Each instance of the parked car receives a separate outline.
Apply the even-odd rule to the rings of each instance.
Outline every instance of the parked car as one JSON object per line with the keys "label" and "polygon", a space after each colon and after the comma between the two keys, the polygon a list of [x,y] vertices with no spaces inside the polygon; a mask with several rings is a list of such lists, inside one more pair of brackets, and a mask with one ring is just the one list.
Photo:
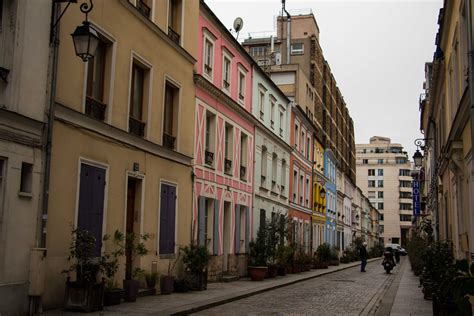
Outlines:
{"label": "parked car", "polygon": [[407,251],[403,248],[400,245],[400,244],[389,243],[385,245],[385,248],[391,248],[393,250],[399,250],[397,251],[401,254],[399,255],[405,256],[407,255]]}

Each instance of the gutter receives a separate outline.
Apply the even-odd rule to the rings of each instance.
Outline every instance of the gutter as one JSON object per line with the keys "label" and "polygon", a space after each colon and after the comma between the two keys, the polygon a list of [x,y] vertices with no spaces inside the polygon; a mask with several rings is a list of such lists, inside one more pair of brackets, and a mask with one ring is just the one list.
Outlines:
{"label": "gutter", "polygon": [[[468,54],[469,76],[469,100],[470,112],[471,134],[471,166],[470,175],[474,170],[474,41],[473,22],[472,5],[471,0],[466,1],[468,18]],[[470,197],[469,200],[471,212],[474,208],[474,178],[471,174],[469,182]],[[472,232],[474,229],[474,217],[471,213],[470,220],[470,226]],[[469,241],[469,250],[472,254],[474,251],[474,243]]]}

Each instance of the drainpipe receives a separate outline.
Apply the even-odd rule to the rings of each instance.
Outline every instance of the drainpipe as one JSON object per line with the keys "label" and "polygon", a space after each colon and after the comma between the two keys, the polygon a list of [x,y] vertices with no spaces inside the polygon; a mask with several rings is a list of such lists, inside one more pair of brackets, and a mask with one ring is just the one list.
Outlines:
{"label": "drainpipe", "polygon": [[282,12],[286,13],[287,17],[287,64],[290,64],[290,55],[291,49],[290,51],[291,41],[291,16],[285,7],[285,0],[282,0]]}
{"label": "drainpipe", "polygon": [[[474,209],[474,178],[473,174],[474,170],[474,37],[473,26],[472,5],[471,0],[466,1],[467,5],[468,23],[468,54],[469,76],[469,93],[470,111],[471,133],[471,169],[469,173],[471,175],[469,183],[470,196],[469,201],[471,210]],[[470,231],[474,233],[474,215],[471,213],[470,220]],[[469,243],[469,250],[471,254],[474,253],[474,242],[470,242]],[[473,236],[469,236],[471,241]]]}

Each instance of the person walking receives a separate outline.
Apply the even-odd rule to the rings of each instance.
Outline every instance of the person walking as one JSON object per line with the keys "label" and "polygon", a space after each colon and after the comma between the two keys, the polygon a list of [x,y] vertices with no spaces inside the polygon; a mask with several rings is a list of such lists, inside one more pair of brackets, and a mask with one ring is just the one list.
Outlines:
{"label": "person walking", "polygon": [[366,272],[365,268],[367,264],[367,252],[366,248],[367,244],[366,242],[363,242],[362,246],[360,248],[359,253],[361,261],[361,272]]}

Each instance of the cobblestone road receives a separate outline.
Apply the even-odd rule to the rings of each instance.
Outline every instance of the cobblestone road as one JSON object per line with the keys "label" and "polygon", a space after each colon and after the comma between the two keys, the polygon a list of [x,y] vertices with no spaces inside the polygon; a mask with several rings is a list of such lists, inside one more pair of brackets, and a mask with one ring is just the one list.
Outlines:
{"label": "cobblestone road", "polygon": [[291,285],[223,305],[197,313],[196,315],[294,315],[302,314],[327,315],[365,315],[372,314],[375,310],[375,306],[386,288],[390,285],[398,271],[398,267],[389,275],[385,273],[379,260],[368,264],[366,273],[360,273],[359,266]]}

